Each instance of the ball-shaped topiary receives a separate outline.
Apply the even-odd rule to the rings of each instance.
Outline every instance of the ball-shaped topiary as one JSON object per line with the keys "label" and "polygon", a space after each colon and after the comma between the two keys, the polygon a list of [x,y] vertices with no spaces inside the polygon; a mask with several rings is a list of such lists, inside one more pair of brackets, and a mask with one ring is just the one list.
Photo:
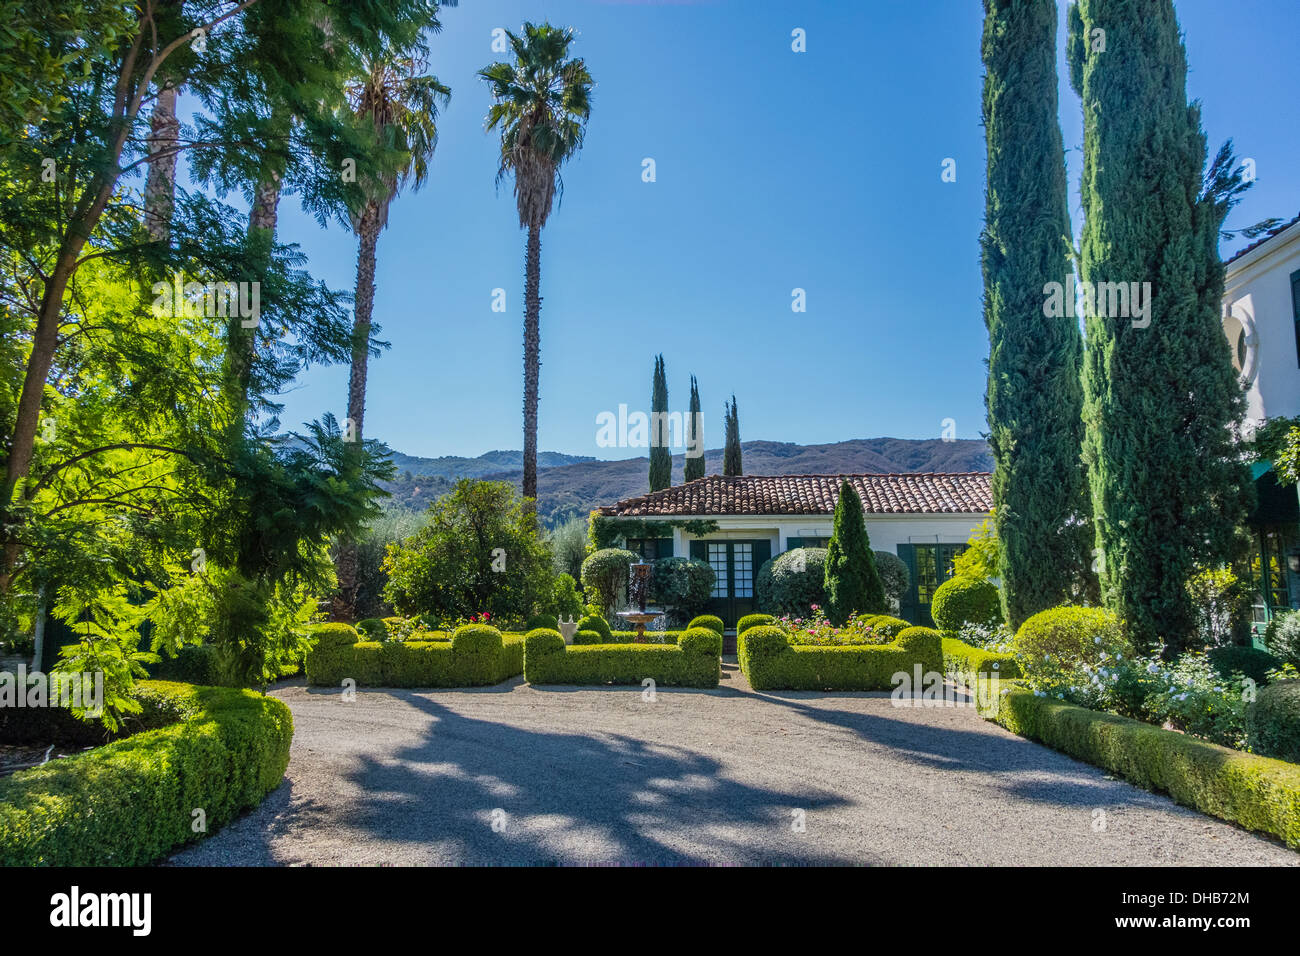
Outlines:
{"label": "ball-shaped topiary", "polygon": [[342,623],[321,623],[313,626],[310,633],[319,647],[349,646],[357,643],[361,636],[352,626]]}
{"label": "ball-shaped topiary", "polygon": [[1027,677],[1069,683],[1077,679],[1082,664],[1097,665],[1114,660],[1117,656],[1132,657],[1132,650],[1120,621],[1114,614],[1102,608],[1062,606],[1035,614],[1023,623],[1012,641],[1011,648],[1022,671]]}
{"label": "ball-shaped topiary", "polygon": [[968,576],[957,575],[942,583],[933,594],[930,609],[933,620],[940,630],[957,632],[966,624],[985,625],[1002,621],[998,589],[988,581]]}
{"label": "ball-shaped topiary", "polygon": [[815,604],[825,607],[827,599],[824,583],[827,548],[794,548],[781,553],[763,564],[755,579],[755,594],[758,606],[767,612],[778,615],[805,616],[811,614],[811,606]]}
{"label": "ball-shaped topiary", "polygon": [[612,639],[612,631],[609,624],[604,618],[597,615],[586,615],[577,622],[577,632],[593,631],[601,635],[607,643]]}
{"label": "ball-shaped topiary", "polygon": [[715,615],[700,615],[691,620],[687,630],[702,627],[711,629],[722,635],[725,629],[724,623],[721,618]]}
{"label": "ball-shaped topiary", "polygon": [[531,631],[535,629],[543,629],[558,630],[558,620],[554,615],[542,614],[537,614],[528,618],[525,624],[525,631]]}
{"label": "ball-shaped topiary", "polygon": [[902,599],[907,592],[910,576],[906,563],[894,553],[880,550],[874,552],[877,573],[880,578],[889,606],[896,612],[901,605]]}
{"label": "ball-shaped topiary", "polygon": [[736,631],[738,636],[752,627],[759,626],[767,626],[775,624],[777,619],[772,615],[768,614],[756,613],[742,616],[737,623]]}
{"label": "ball-shaped topiary", "polygon": [[892,640],[901,632],[913,626],[903,619],[887,615],[875,615],[865,619],[865,623],[875,634],[882,634]]}

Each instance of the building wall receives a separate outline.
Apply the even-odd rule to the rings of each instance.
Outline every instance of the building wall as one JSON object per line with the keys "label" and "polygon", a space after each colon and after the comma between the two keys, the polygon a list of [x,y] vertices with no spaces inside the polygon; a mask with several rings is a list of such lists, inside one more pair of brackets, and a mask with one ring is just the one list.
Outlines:
{"label": "building wall", "polygon": [[[1299,222],[1229,265],[1227,269],[1224,299],[1224,328],[1237,370],[1244,372],[1247,385],[1248,419],[1256,425],[1268,418],[1300,415],[1300,358],[1297,354],[1295,312],[1290,275],[1300,269],[1300,226]],[[1243,363],[1238,360],[1236,341],[1244,328],[1250,341],[1253,332],[1253,354]]]}

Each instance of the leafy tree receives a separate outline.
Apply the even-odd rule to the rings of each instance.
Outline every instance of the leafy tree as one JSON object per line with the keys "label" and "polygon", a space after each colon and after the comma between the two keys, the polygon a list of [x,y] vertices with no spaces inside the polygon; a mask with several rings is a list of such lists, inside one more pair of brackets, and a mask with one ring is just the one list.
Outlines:
{"label": "leafy tree", "polygon": [[834,513],[832,537],[828,545],[824,576],[824,584],[828,601],[827,617],[838,626],[842,626],[853,613],[884,613],[888,608],[883,586],[875,565],[875,559],[866,529],[862,501],[849,482],[843,481]]}
{"label": "leafy tree", "polygon": [[662,354],[656,357],[653,378],[651,405],[651,443],[649,455],[649,491],[657,491],[671,486],[672,456],[669,441],[667,414],[668,410],[668,393],[664,360]]}
{"label": "leafy tree", "polygon": [[1196,615],[1185,585],[1197,567],[1218,567],[1231,556],[1235,528],[1244,518],[1252,491],[1247,467],[1237,452],[1233,431],[1245,411],[1241,388],[1223,340],[1220,315],[1224,271],[1216,248],[1225,216],[1242,188],[1243,177],[1233,177],[1231,144],[1225,144],[1208,170],[1199,106],[1185,100],[1186,58],[1171,0],[1136,5],[1118,0],[1082,0],[1070,8],[1071,37],[1068,46],[1072,79],[1084,103],[1082,279],[1094,290],[1102,283],[1151,283],[1144,317],[1111,316],[1110,302],[1086,318],[1087,347],[1083,367],[1085,437],[1103,601],[1122,618],[1138,646],[1149,649],[1163,638],[1171,655],[1195,641]]}
{"label": "leafy tree", "polygon": [[444,618],[463,618],[484,612],[503,622],[522,622],[535,613],[549,611],[554,599],[554,574],[552,560],[534,520],[509,483],[462,480],[429,508],[427,525],[409,539],[390,546],[383,566],[389,577],[383,595],[402,614],[428,613]]}
{"label": "leafy tree", "polygon": [[522,493],[534,510],[537,493],[537,432],[540,365],[540,234],[550,215],[557,192],[561,192],[560,167],[581,149],[590,110],[590,97],[593,81],[582,58],[569,59],[569,49],[575,35],[572,29],[525,23],[521,35],[505,31],[515,56],[512,62],[495,62],[478,73],[491,87],[493,102],[487,117],[486,129],[500,129],[501,141],[497,181],[512,175],[520,227],[527,230],[524,347],[524,436]]}
{"label": "leafy tree", "polygon": [[743,472],[737,405],[734,394],[729,404],[725,404],[724,423],[725,442],[724,449],[723,474],[727,476],[741,476]]}
{"label": "leafy tree", "polygon": [[1000,577],[1004,615],[1015,626],[1038,611],[1066,603],[1088,571],[1090,501],[1079,449],[1083,439],[1081,372],[1082,343],[1076,319],[1063,311],[1045,316],[1044,293],[1050,282],[1064,290],[1071,268],[1065,161],[1057,116],[1056,5],[1052,0],[986,0],[982,52],[985,69],[983,111],[988,157],[985,227],[981,239],[984,286],[984,317],[990,341],[986,400],[990,447],[995,463],[992,485],[999,567],[990,576]]}
{"label": "leafy tree", "polygon": [[595,551],[583,561],[581,579],[589,603],[597,606],[602,616],[608,617],[620,604],[629,582],[630,565],[640,560],[640,556],[630,550],[619,548],[608,548]]}
{"label": "leafy tree", "polygon": [[581,516],[574,516],[548,531],[546,535],[547,544],[552,553],[557,574],[568,574],[576,580],[581,578],[581,568],[588,552],[587,544],[589,519]]}
{"label": "leafy tree", "polygon": [[995,521],[996,512],[983,521],[968,539],[966,549],[952,559],[952,576],[968,577],[985,582],[1000,575],[1000,558],[1001,548]]}
{"label": "leafy tree", "polygon": [[[686,441],[688,452],[684,462],[684,481],[688,482],[705,476],[705,463],[702,426],[701,404],[696,377],[692,374],[691,379],[689,410],[689,416],[686,425]],[[692,457],[689,453],[689,449],[699,449],[699,455]]]}

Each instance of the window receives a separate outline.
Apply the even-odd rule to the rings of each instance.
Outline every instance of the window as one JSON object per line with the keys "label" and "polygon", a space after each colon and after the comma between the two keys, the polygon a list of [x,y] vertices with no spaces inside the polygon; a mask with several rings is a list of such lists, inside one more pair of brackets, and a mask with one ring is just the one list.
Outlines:
{"label": "window", "polygon": [[672,538],[642,538],[640,539],[627,539],[625,548],[638,554],[644,561],[652,562],[659,558],[672,556]]}
{"label": "window", "polygon": [[787,549],[804,548],[827,548],[831,539],[828,537],[806,537],[791,537],[787,539]]}
{"label": "window", "polygon": [[963,544],[939,544],[935,545],[917,545],[914,548],[917,598],[920,604],[928,606],[931,602],[934,591],[953,574],[952,560],[967,547]]}
{"label": "window", "polygon": [[752,545],[737,543],[734,547],[733,559],[734,563],[733,571],[734,575],[734,597],[753,597],[753,562]]}
{"label": "window", "polygon": [[728,597],[727,579],[728,571],[727,543],[720,543],[708,542],[707,561],[715,571],[715,585],[711,597]]}

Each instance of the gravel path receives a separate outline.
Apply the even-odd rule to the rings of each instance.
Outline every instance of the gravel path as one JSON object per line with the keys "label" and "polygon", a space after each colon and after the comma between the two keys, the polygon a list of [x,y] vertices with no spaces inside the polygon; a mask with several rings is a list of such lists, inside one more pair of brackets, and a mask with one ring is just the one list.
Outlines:
{"label": "gravel path", "polygon": [[366,865],[572,863],[784,863],[960,865],[1300,864],[1300,853],[1179,806],[983,721],[969,707],[911,708],[893,706],[887,694],[752,692],[732,663],[718,691],[660,689],[653,701],[643,700],[641,688],[533,688],[517,680],[493,688],[453,691],[361,690],[350,704],[336,691],[289,684],[274,692],[292,708],[296,729],[286,781],[255,811],[172,859],[174,865]]}

